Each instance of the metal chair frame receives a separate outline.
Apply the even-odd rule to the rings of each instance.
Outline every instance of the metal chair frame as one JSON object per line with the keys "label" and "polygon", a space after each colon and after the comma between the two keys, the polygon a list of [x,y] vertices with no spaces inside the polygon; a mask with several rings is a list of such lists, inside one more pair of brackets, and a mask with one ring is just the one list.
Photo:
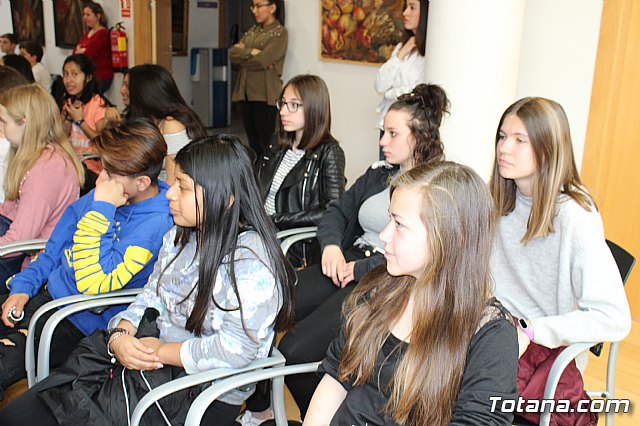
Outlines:
{"label": "metal chair frame", "polygon": [[[601,342],[578,342],[570,345],[556,358],[548,375],[543,396],[543,399],[548,400],[554,399],[557,386],[561,376],[565,369],[573,359],[585,351],[602,344]],[[619,350],[620,342],[611,342],[607,363],[607,374],[604,390],[595,390],[587,391],[587,394],[591,397],[601,398],[606,400],[615,398],[615,387],[617,358]],[[605,240],[613,255],[619,270],[623,284],[624,285],[632,270],[635,264],[635,258],[625,250],[613,242]],[[547,426],[550,424],[551,414],[548,410],[540,414],[540,426]],[[614,425],[614,413],[608,411],[605,415],[605,425],[610,426]],[[599,349],[594,352],[599,355]]]}

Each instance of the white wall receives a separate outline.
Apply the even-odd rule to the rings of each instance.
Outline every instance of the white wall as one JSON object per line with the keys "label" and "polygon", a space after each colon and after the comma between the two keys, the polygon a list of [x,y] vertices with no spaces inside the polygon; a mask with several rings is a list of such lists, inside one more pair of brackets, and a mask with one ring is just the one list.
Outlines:
{"label": "white wall", "polygon": [[[526,0],[515,99],[533,95],[553,98],[564,106],[570,121],[578,167],[582,160],[600,23],[602,0]],[[309,0],[286,0],[286,23],[289,33],[289,44],[283,78],[285,82],[294,75],[302,73],[313,73],[324,77],[331,93],[333,134],[341,142],[347,156],[347,176],[351,184],[378,155],[375,108],[380,98],[372,86],[378,68],[371,66],[320,61],[320,2]],[[189,46],[217,46],[218,9],[199,9],[192,1],[189,19]],[[44,2],[46,41],[45,65],[52,71],[58,70],[69,51],[55,47],[52,7],[51,2]],[[187,102],[191,99],[188,57],[175,57],[173,61],[173,74]],[[9,0],[0,0],[0,33],[11,31]],[[119,1],[103,0],[110,22],[115,22]],[[470,146],[468,153],[456,160],[473,164],[477,155]],[[119,96],[112,91],[119,89],[119,82],[115,81],[109,99],[119,100]],[[483,176],[487,166],[474,165]],[[129,22],[127,33],[131,41],[133,29]],[[498,116],[491,125],[497,126]],[[465,129],[465,123],[458,123]]]}
{"label": "white wall", "polygon": [[[43,6],[45,37],[44,55],[42,62],[46,69],[53,74],[62,74],[62,68],[65,58],[72,54],[72,49],[66,49],[55,46],[55,34],[53,10],[53,1],[43,1]],[[123,21],[125,26],[129,41],[129,60],[132,61],[133,56],[133,18],[120,18],[120,2],[115,0],[97,0],[98,3],[102,4],[110,27],[117,22]],[[0,34],[13,32],[13,25],[11,19],[11,12],[9,0],[0,0]],[[118,73],[116,73],[112,86],[106,94],[109,100],[121,106],[121,99],[119,93],[122,75]]]}
{"label": "white wall", "polygon": [[[513,101],[524,96],[542,96],[554,99],[564,106],[570,121],[576,158],[579,168],[582,160],[599,32],[602,0],[526,0],[515,97]],[[317,1],[303,0],[286,0],[286,26],[289,32],[289,43],[283,81],[299,73],[315,73],[324,78],[329,88],[332,100],[332,132],[341,143],[347,158],[347,176],[351,184],[378,155],[375,108],[380,98],[373,87],[377,67],[320,61],[320,8]],[[474,151],[474,139],[470,137],[468,151],[456,150],[456,160],[473,165],[484,177],[493,157],[484,155],[483,164],[478,165],[478,153]],[[481,137],[493,139],[499,118],[498,113],[489,126],[492,130]],[[458,122],[459,130],[472,134],[470,123]]]}
{"label": "white wall", "polygon": [[517,98],[528,96],[543,96],[557,101],[565,108],[570,124],[576,161],[579,171],[582,162],[599,34],[603,0],[527,0],[518,79]]}
{"label": "white wall", "polygon": [[190,78],[190,52],[192,47],[218,47],[218,32],[219,8],[197,8],[197,2],[193,1],[189,3],[189,9],[188,26],[189,30],[188,37],[188,56],[174,56],[172,59],[172,70],[173,76],[180,91],[187,103],[191,104],[192,100],[192,90]]}
{"label": "white wall", "polygon": [[488,181],[494,156],[494,140],[496,124],[504,109],[515,98],[526,0],[430,0],[430,6],[426,50],[427,61],[425,72],[427,80],[444,88],[451,102],[450,115],[445,118],[441,127],[441,135],[447,160],[463,163],[471,167]]}

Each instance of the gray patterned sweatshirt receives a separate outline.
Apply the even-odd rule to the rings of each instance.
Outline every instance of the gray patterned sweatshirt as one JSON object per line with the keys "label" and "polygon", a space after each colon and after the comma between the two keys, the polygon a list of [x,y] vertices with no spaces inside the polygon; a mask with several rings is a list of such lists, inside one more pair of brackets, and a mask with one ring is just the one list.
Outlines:
{"label": "gray patterned sweatshirt", "polygon": [[[246,332],[242,324],[239,310],[223,311],[210,302],[200,338],[185,329],[186,322],[195,304],[195,291],[187,298],[189,292],[197,281],[199,260],[196,256],[195,237],[191,239],[182,252],[160,277],[162,271],[180,250],[173,245],[177,227],[173,227],[165,236],[154,270],[142,292],[126,310],[113,317],[109,324],[109,328],[115,327],[119,321],[125,319],[137,327],[146,308],[151,307],[157,309],[160,314],[157,320],[161,342],[182,342],[180,357],[186,372],[191,374],[216,368],[240,368],[259,358],[267,357],[274,337],[274,320],[282,304],[282,299],[273,275],[262,259],[268,259],[266,250],[258,234],[252,230],[239,234],[235,256],[235,275],[242,306]],[[229,279],[229,255],[217,272],[213,295],[218,305],[228,309],[237,307],[238,303]],[[253,392],[252,388],[248,391],[236,390],[222,396],[220,400],[230,404],[239,405]]]}

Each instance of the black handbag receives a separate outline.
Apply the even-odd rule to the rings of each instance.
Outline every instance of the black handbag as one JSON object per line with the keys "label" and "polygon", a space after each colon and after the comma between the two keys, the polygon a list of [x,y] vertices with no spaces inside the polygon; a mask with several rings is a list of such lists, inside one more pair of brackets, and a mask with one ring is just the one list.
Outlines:
{"label": "black handbag", "polygon": [[[52,412],[60,425],[80,426],[91,425],[99,426],[124,425],[128,424],[128,418],[141,398],[150,390],[170,381],[186,375],[184,369],[172,366],[166,366],[162,369],[146,371],[128,370],[119,363],[112,363],[107,351],[108,332],[100,329],[82,340],[66,362],[34,387],[40,399]],[[182,425],[192,401],[197,397],[205,385],[201,385],[179,391],[162,399],[159,403],[165,416],[175,425]],[[159,332],[156,323],[159,312],[152,308],[147,308],[137,330],[136,338],[159,337]],[[152,425],[165,424],[160,411],[156,406],[147,410],[141,421],[142,425]]]}

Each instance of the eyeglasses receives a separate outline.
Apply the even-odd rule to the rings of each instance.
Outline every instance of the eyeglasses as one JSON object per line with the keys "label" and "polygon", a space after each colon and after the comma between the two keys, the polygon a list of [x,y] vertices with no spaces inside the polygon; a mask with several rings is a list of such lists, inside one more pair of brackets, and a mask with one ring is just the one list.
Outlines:
{"label": "eyeglasses", "polygon": [[251,10],[259,9],[266,6],[268,6],[272,3],[264,3],[260,4],[251,4],[250,7]]}
{"label": "eyeglasses", "polygon": [[287,109],[290,113],[294,113],[297,112],[300,107],[303,107],[303,104],[298,102],[292,101],[287,102],[283,99],[278,99],[276,102],[276,106],[278,110],[279,110],[283,109],[281,108],[286,105]]}

